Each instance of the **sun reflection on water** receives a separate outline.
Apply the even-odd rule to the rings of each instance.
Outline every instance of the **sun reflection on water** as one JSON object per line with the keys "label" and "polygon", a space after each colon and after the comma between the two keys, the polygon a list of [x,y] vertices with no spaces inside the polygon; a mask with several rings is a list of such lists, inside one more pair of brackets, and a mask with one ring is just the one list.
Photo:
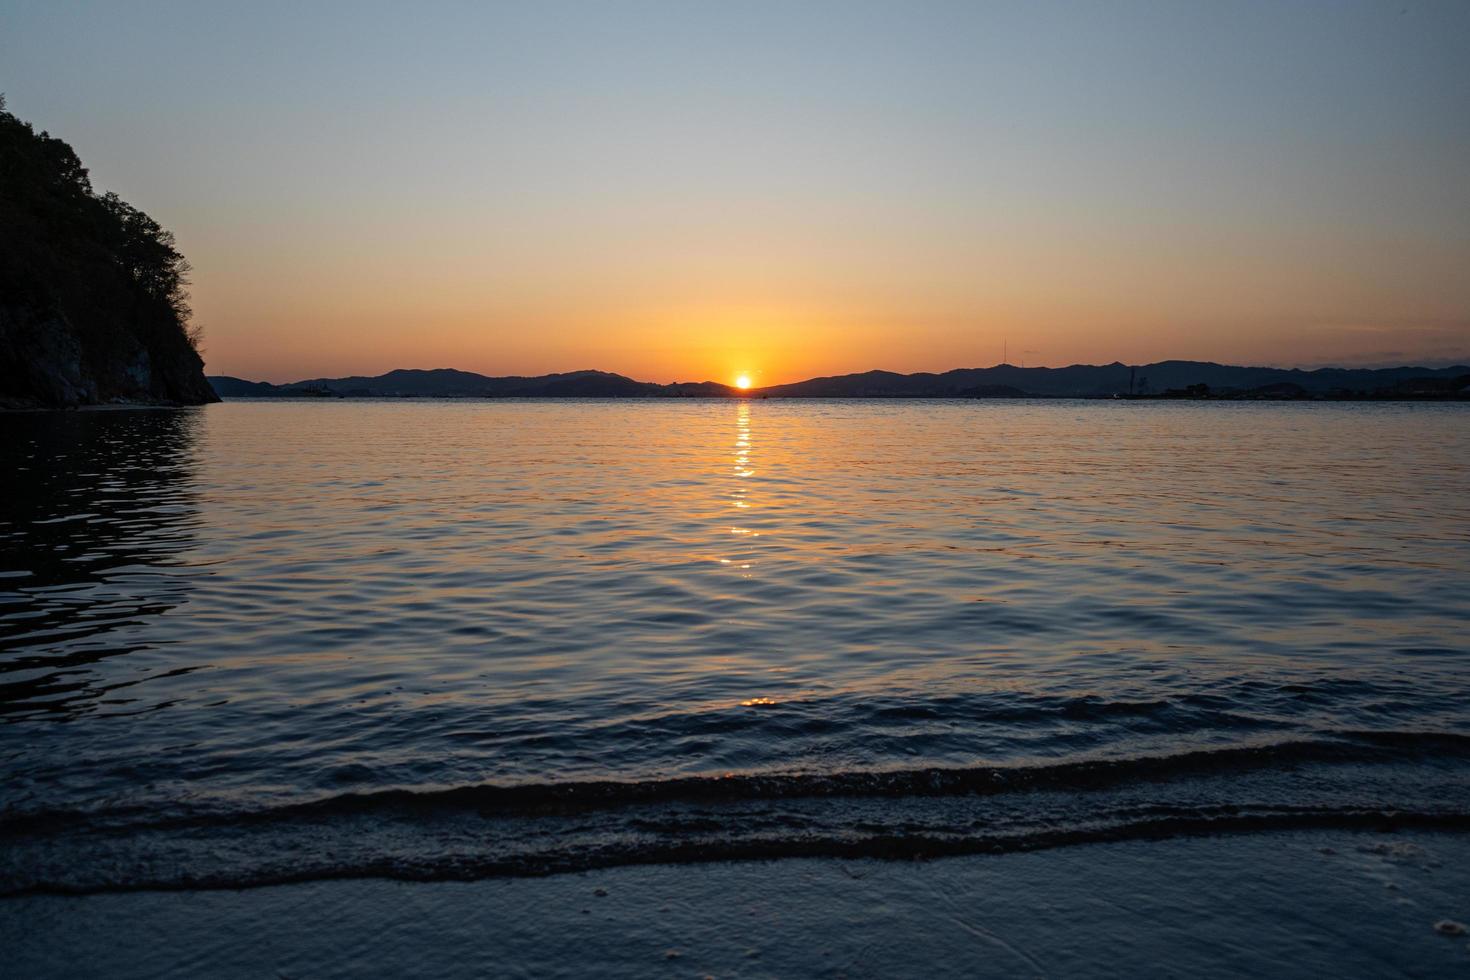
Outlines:
{"label": "sun reflection on water", "polygon": [[[750,406],[748,402],[740,402],[736,408],[736,433],[731,471],[736,480],[728,495],[728,504],[735,509],[745,511],[752,507],[749,479],[756,473],[752,463],[752,430]],[[734,558],[721,558],[721,564],[738,565],[743,578],[750,578],[749,570],[753,567],[747,554]],[[740,538],[760,538],[760,533],[752,528],[740,525],[727,526],[727,533]]]}

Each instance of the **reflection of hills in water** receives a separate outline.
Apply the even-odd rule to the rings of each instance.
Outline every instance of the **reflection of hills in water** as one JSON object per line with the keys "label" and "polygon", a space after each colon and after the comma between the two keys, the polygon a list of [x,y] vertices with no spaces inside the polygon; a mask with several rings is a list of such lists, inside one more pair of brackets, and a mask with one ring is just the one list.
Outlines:
{"label": "reflection of hills in water", "polygon": [[87,665],[147,648],[128,630],[183,603],[191,586],[174,559],[192,545],[197,519],[193,470],[194,438],[200,417],[189,411],[118,411],[114,412],[17,414],[0,419],[15,466],[0,507],[0,631],[0,711],[10,715],[55,712],[88,712],[108,706],[125,710],[129,680],[104,680]]}

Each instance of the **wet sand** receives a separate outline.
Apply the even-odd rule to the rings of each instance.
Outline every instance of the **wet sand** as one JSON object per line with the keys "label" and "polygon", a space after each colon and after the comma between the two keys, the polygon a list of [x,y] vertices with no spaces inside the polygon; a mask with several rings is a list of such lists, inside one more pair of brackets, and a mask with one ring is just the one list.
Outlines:
{"label": "wet sand", "polygon": [[79,975],[268,977],[401,976],[1307,976],[1464,976],[1470,973],[1470,939],[1453,925],[1470,919],[1470,836],[1456,834],[1303,832],[1072,847],[1030,853],[906,862],[809,860],[633,867],[579,874],[460,883],[349,880],[243,890],[24,897],[0,901],[0,947],[6,950],[8,977],[54,977]]}

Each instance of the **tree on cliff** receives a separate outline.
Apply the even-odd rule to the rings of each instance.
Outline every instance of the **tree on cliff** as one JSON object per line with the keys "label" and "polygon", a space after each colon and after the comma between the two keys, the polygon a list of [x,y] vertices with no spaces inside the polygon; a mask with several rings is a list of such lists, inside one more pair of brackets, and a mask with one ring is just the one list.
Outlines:
{"label": "tree on cliff", "polygon": [[171,234],[145,213],[110,193],[96,194],[85,168],[69,144],[14,117],[0,100],[0,404],[71,405],[115,401],[196,403],[217,400],[205,379],[191,330],[187,290],[189,266]]}

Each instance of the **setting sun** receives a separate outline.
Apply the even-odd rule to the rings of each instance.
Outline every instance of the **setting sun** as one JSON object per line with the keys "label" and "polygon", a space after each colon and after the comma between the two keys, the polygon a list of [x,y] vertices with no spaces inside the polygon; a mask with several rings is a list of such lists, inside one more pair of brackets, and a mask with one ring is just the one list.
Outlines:
{"label": "setting sun", "polygon": [[739,389],[745,390],[750,388],[752,383],[750,377],[746,374],[739,374],[734,381],[734,386]]}

